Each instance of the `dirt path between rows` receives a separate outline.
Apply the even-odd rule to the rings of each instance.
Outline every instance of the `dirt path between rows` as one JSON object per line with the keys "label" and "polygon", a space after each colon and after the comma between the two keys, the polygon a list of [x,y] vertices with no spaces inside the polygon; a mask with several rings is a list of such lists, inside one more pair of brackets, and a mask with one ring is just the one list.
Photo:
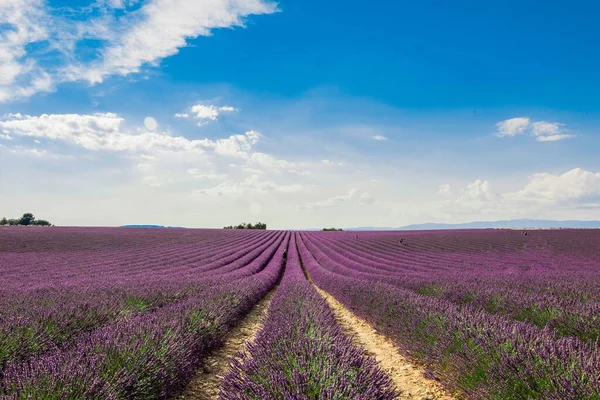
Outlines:
{"label": "dirt path between rows", "polygon": [[222,380],[229,370],[231,361],[235,358],[238,352],[246,352],[247,344],[254,341],[263,324],[267,311],[277,287],[275,287],[258,303],[242,321],[229,332],[222,347],[216,350],[205,358],[204,365],[196,377],[195,376],[184,392],[174,399],[181,400],[213,400],[218,399]]}
{"label": "dirt path between rows", "polygon": [[374,356],[383,371],[389,375],[400,393],[399,399],[422,400],[452,400],[456,398],[448,394],[438,382],[424,377],[422,369],[412,364],[398,352],[397,347],[384,335],[380,334],[365,321],[355,315],[329,294],[314,285],[318,292],[325,298],[332,310],[338,323],[346,334],[352,339],[355,345],[364,349],[368,355]]}

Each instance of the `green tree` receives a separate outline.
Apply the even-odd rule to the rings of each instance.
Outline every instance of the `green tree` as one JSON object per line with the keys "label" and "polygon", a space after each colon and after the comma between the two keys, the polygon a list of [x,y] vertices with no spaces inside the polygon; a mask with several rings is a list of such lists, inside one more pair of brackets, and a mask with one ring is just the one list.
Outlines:
{"label": "green tree", "polygon": [[267,227],[266,223],[258,222],[254,224],[244,222],[240,224],[235,226],[226,226],[222,229],[262,229],[266,231]]}
{"label": "green tree", "polygon": [[27,226],[32,224],[35,220],[35,218],[32,213],[25,213],[19,220],[19,225]]}
{"label": "green tree", "polygon": [[0,220],[0,226],[5,225],[9,224],[8,223],[8,220],[4,217]]}
{"label": "green tree", "polygon": [[39,226],[51,226],[51,225],[48,221],[44,220],[36,220],[32,222],[32,225]]}

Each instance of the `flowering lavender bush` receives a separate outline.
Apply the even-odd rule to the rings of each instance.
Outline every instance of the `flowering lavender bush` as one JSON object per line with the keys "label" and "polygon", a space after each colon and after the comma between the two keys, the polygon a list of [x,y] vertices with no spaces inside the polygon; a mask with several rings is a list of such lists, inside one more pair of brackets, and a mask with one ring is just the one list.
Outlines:
{"label": "flowering lavender bush", "polygon": [[354,347],[338,326],[328,305],[308,282],[301,269],[294,238],[292,238],[286,270],[281,284],[270,306],[267,319],[254,344],[250,346],[248,354],[234,361],[232,368],[224,380],[220,396],[221,400],[265,399],[354,399],[358,400],[395,399],[396,395],[390,380],[377,366],[374,360],[365,356],[358,348]]}
{"label": "flowering lavender bush", "polygon": [[[0,394],[6,397],[60,399],[105,398],[166,398],[181,389],[195,372],[207,351],[219,345],[225,333],[238,321],[273,287],[281,274],[283,251],[290,235],[282,231],[251,235],[235,235],[237,240],[229,241],[230,235],[214,238],[216,232],[192,231],[198,243],[216,241],[215,252],[201,245],[194,247],[199,255],[193,254],[193,239],[178,237],[169,245],[161,246],[156,239],[168,240],[171,233],[166,231],[166,237],[132,231],[113,232],[100,242],[93,234],[91,241],[74,237],[84,246],[98,246],[88,252],[97,253],[96,269],[104,268],[105,247],[115,244],[113,237],[122,235],[123,242],[116,243],[116,252],[110,253],[105,278],[93,283],[90,276],[94,274],[93,261],[82,266],[61,264],[49,256],[56,270],[46,264],[6,263],[7,258],[3,258],[2,270],[9,272],[2,277],[10,283],[15,281],[16,271],[46,271],[67,270],[72,277],[61,282],[48,271],[49,288],[34,287],[31,291],[16,282],[2,292],[3,320],[0,350],[5,365],[1,373]],[[134,263],[118,262],[119,245],[127,244],[130,232],[146,240],[146,255],[140,253],[140,268]],[[0,250],[25,262],[30,252],[22,248],[28,237],[8,248],[3,240]],[[79,247],[70,242],[64,243],[51,236],[48,241],[54,241],[74,252],[80,252]],[[177,247],[186,249],[184,256],[177,256]],[[32,304],[40,311],[26,315]],[[94,260],[94,254],[86,254],[86,260]],[[100,236],[108,230],[94,230]],[[164,262],[148,262],[154,257]],[[142,258],[147,260],[142,272]],[[191,235],[180,230],[178,235]],[[138,279],[132,279],[129,274],[137,275]],[[45,251],[37,249],[36,256]],[[243,286],[236,282],[243,278]],[[81,230],[84,236],[90,230]]]}
{"label": "flowering lavender bush", "polygon": [[[498,287],[509,287],[514,275],[529,277],[520,285],[515,285],[515,291],[526,293],[528,287],[538,287],[538,296],[555,295],[558,299],[576,293],[587,302],[595,302],[597,294],[587,291],[599,284],[595,248],[589,252],[588,259],[554,243],[556,233],[536,232],[540,237],[533,253],[533,266],[526,264],[527,246],[521,249],[525,254],[512,254],[520,248],[511,232],[477,233],[411,233],[402,245],[398,243],[398,234],[386,233],[363,234],[360,243],[351,235],[337,234],[334,238],[318,233],[303,233],[298,243],[301,256],[310,275],[316,283],[395,341],[411,357],[428,364],[433,372],[451,389],[461,391],[473,398],[522,399],[600,399],[600,353],[596,342],[585,342],[574,336],[559,334],[553,326],[540,327],[535,324],[516,321],[512,313],[499,314],[474,306],[466,306],[444,294],[443,277],[458,283],[462,280],[477,282],[482,286],[495,284],[491,277],[496,274]],[[539,260],[539,248],[557,257],[545,260],[548,275],[530,271]],[[415,276],[426,280],[428,273],[432,280],[439,279],[440,286],[413,286]],[[486,265],[481,249],[473,246],[482,240],[481,236],[488,240],[485,248],[490,262]],[[474,258],[481,257],[476,264],[470,264],[464,250],[472,247]],[[585,273],[587,283],[578,288],[580,273]],[[408,253],[399,261],[393,262],[393,254]],[[578,269],[563,261],[577,259]],[[514,259],[519,259],[518,269],[525,271],[515,271]],[[563,278],[560,282],[554,282],[547,276]],[[443,262],[443,251],[449,254],[447,263]],[[598,329],[597,319],[589,324]],[[366,256],[368,247],[372,253],[372,259]],[[597,239],[597,232],[591,232],[590,237]],[[437,262],[431,253],[440,255]],[[451,256],[460,253],[458,261]],[[579,233],[585,241],[592,241]]]}
{"label": "flowering lavender bush", "polygon": [[364,232],[357,238],[353,232],[315,232],[295,234],[280,231],[76,228],[0,228],[0,398],[71,399],[169,398],[180,391],[197,371],[208,351],[220,345],[225,335],[281,278],[285,249],[289,249],[288,268],[271,305],[268,319],[249,355],[237,362],[223,385],[222,399],[272,398],[291,399],[386,399],[394,397],[388,378],[342,334],[326,304],[305,279],[295,245],[308,274],[320,286],[391,339],[412,359],[428,366],[428,374],[437,377],[450,389],[476,399],[600,399],[600,267],[600,231],[588,230],[536,231],[526,236],[514,231]]}

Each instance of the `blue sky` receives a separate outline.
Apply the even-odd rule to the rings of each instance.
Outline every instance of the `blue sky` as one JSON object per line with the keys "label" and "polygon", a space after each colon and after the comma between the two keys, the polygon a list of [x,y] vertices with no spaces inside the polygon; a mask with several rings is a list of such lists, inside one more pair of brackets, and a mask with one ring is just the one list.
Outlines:
{"label": "blue sky", "polygon": [[0,213],[11,216],[30,211],[61,225],[119,225],[127,223],[155,223],[213,228],[246,220],[263,220],[274,228],[306,228],[326,226],[398,226],[419,222],[456,222],[507,218],[600,219],[600,163],[596,153],[600,146],[600,56],[595,49],[600,32],[593,19],[600,7],[593,2],[504,2],[500,4],[466,1],[451,5],[440,1],[404,2],[347,2],[239,0],[113,0],[78,1],[7,0],[0,7]]}

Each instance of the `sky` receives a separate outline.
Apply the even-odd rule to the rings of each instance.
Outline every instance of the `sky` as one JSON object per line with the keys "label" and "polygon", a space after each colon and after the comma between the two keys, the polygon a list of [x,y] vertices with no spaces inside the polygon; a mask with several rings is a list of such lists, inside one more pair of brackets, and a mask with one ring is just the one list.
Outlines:
{"label": "sky", "polygon": [[394,227],[427,222],[449,223],[520,218],[600,220],[600,52],[596,51],[600,33],[596,18],[600,9],[598,2],[470,1],[450,2],[438,1],[400,2],[225,0],[1,0],[0,5],[0,216],[15,218],[28,211],[57,225],[98,226],[145,224],[216,228],[238,223],[262,221],[273,229],[374,226]]}

